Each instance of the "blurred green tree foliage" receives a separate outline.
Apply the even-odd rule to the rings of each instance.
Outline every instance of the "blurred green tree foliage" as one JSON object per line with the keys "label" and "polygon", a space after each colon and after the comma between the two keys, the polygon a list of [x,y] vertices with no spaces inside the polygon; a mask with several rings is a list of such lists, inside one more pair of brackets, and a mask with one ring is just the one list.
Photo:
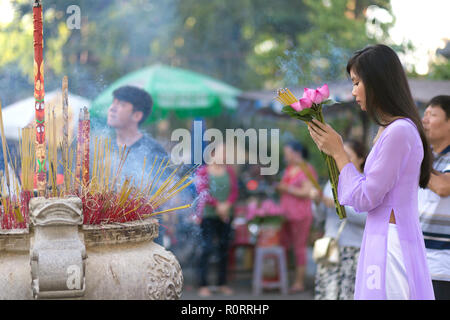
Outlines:
{"label": "blurred green tree foliage", "polygon": [[[368,8],[383,8],[390,14],[390,0],[242,0],[238,1],[206,0],[43,0],[44,18],[44,47],[46,87],[59,87],[62,75],[68,75],[72,92],[93,98],[105,87],[117,78],[128,72],[156,63],[162,63],[186,68],[212,76],[242,89],[270,88],[320,80],[336,79],[343,76],[343,63],[354,50],[381,39],[367,32],[367,24],[377,25],[382,37],[386,36],[387,24],[369,20],[365,14]],[[29,0],[11,0],[14,10],[14,19],[9,24],[0,24],[0,85],[1,95],[11,102],[32,92],[23,83],[32,84],[33,45],[32,40],[32,6]],[[68,21],[74,13],[67,10],[72,4],[80,8],[80,29],[68,29]]]}
{"label": "blurred green tree foliage", "polygon": [[432,79],[441,80],[450,80],[450,40],[447,40],[446,45],[443,49],[438,50],[435,61],[432,62],[430,66],[430,70],[429,74]]}

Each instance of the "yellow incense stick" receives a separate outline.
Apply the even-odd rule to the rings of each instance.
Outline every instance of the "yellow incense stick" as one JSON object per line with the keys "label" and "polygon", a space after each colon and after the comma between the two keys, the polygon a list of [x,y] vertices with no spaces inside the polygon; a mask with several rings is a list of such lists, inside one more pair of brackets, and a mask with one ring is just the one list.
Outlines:
{"label": "yellow incense stick", "polygon": [[[62,103],[63,125],[63,129],[62,152],[62,162],[64,167],[68,167],[69,146],[68,141],[68,132],[69,128],[68,119],[68,77],[64,75],[62,82]],[[68,173],[64,170],[64,189],[65,193],[69,193],[69,186],[70,182]]]}
{"label": "yellow incense stick", "polygon": [[127,146],[125,145],[122,149],[121,155],[117,171],[113,179],[112,185],[114,189],[115,183],[116,181],[119,176],[122,169],[124,163],[129,153],[129,148],[127,151]]}
{"label": "yellow incense stick", "polygon": [[105,179],[104,184],[105,190],[107,193],[109,189],[109,185],[111,166],[111,155],[112,147],[110,143],[111,140],[109,139],[108,138],[105,142],[106,153],[107,155],[105,158],[106,162],[105,167]]}
{"label": "yellow incense stick", "polygon": [[[165,193],[164,197],[162,197],[153,202],[152,205],[156,206],[160,206],[182,190],[180,186],[183,184],[185,180],[189,178],[190,174],[189,170],[188,173],[183,176],[180,180],[171,187],[169,191]],[[195,180],[191,180],[188,184],[189,185]],[[185,188],[184,186],[183,189]]]}
{"label": "yellow incense stick", "polygon": [[164,213],[171,212],[177,210],[179,210],[191,207],[191,204],[187,204],[189,205],[184,205],[179,207],[168,209],[161,211],[145,215],[143,215],[144,218],[153,216]]}
{"label": "yellow incense stick", "polygon": [[149,186],[147,193],[147,195],[150,195],[152,190],[153,190],[153,184],[155,180],[158,175],[160,169],[164,161],[165,160],[161,161],[159,166]]}
{"label": "yellow incense stick", "polygon": [[290,105],[298,101],[298,99],[294,96],[290,90],[286,88],[287,89],[281,89],[277,90],[277,100],[281,102],[284,105]]}
{"label": "yellow incense stick", "polygon": [[306,163],[304,162],[302,162],[299,164],[303,171],[314,186],[317,190],[321,192],[322,190],[318,182],[313,175],[309,169]]}
{"label": "yellow incense stick", "polygon": [[170,175],[162,184],[155,193],[150,200],[151,201],[161,193],[163,192],[173,179],[174,176],[179,168],[179,167],[175,169]]}
{"label": "yellow incense stick", "polygon": [[144,156],[143,165],[142,171],[142,175],[141,180],[140,187],[139,189],[141,190],[143,186],[144,177],[145,173],[146,160],[146,156]]}
{"label": "yellow incense stick", "polygon": [[165,198],[163,202],[158,203],[158,207],[160,206],[172,198],[177,194],[187,187],[191,184],[192,184],[194,180],[192,180],[190,181],[175,191],[167,197]]}
{"label": "yellow incense stick", "polygon": [[296,102],[297,101],[299,100],[294,96],[290,90],[286,88],[285,90],[286,90],[287,95],[291,100],[292,101]]}
{"label": "yellow incense stick", "polygon": [[167,157],[167,161],[165,166],[164,167],[164,168],[158,178],[155,184],[155,186],[157,186],[159,181],[161,177],[164,173],[167,168],[169,163],[169,159]]}
{"label": "yellow incense stick", "polygon": [[166,192],[165,196],[169,196],[173,193],[177,191],[175,190],[178,190],[179,186],[181,186],[188,177],[189,176],[186,176],[182,178],[173,186]]}
{"label": "yellow incense stick", "polygon": [[150,187],[152,186],[150,185],[152,178],[151,180],[152,175],[156,162],[158,158],[158,156],[155,156],[155,158],[150,172],[148,176],[149,178],[146,187],[144,189],[144,195],[149,195]]}
{"label": "yellow incense stick", "polygon": [[50,164],[52,167],[52,195],[57,198],[57,152],[56,125],[56,119],[54,107],[52,109],[52,144],[48,145],[50,146],[48,147],[52,149],[52,157],[50,160]]}

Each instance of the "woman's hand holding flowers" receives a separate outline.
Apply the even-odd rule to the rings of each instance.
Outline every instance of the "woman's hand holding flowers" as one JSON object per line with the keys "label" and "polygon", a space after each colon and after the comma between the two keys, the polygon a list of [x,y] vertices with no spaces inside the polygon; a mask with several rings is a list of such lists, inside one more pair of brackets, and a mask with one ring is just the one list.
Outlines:
{"label": "woman's hand holding flowers", "polygon": [[319,149],[326,154],[333,157],[335,160],[339,170],[341,170],[350,161],[344,149],[342,137],[328,124],[324,124],[317,120],[313,118],[312,123],[308,123],[308,129],[313,140],[316,144]]}

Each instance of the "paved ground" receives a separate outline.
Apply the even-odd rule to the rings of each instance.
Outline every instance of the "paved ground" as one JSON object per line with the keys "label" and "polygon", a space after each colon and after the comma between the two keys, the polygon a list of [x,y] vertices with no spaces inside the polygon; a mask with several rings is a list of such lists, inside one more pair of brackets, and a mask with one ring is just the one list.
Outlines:
{"label": "paved ground", "polygon": [[[202,297],[198,296],[195,284],[195,274],[193,268],[183,267],[184,285],[181,300],[313,300],[314,296],[314,281],[315,265],[312,260],[311,253],[310,247],[308,250],[308,257],[307,272],[305,282],[306,288],[304,292],[294,294],[284,295],[277,289],[265,289],[261,295],[256,296],[252,294],[252,270],[241,270],[232,274],[228,285],[233,289],[234,293],[232,296],[226,296],[217,292],[206,299]],[[294,270],[292,266],[289,269],[289,283],[292,284]],[[214,283],[214,278],[211,274],[211,283]],[[210,286],[211,290],[214,291],[216,287]],[[214,272],[213,268],[210,273]]]}
{"label": "paved ground", "polygon": [[[198,296],[196,287],[191,284],[185,283],[184,289],[182,295],[181,300],[313,300],[313,278],[307,276],[306,283],[306,289],[304,292],[300,293],[286,295],[282,295],[279,289],[265,289],[262,294],[257,296],[252,294],[251,285],[251,272],[239,272],[235,277],[235,279],[228,284],[233,289],[234,293],[232,296],[226,296],[216,292],[211,297],[205,298]],[[216,287],[211,286],[212,292]],[[292,272],[290,272],[290,276],[292,276]]]}

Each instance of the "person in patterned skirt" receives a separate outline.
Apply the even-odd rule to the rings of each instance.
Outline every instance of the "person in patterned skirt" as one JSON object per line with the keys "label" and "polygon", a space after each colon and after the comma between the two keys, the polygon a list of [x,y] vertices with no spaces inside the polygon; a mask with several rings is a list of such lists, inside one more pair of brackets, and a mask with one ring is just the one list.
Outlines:
{"label": "person in patterned skirt", "polygon": [[[347,221],[343,231],[339,239],[339,245],[340,261],[336,264],[326,264],[318,263],[315,278],[315,300],[353,300],[357,265],[364,229],[367,213],[356,213],[352,207],[346,206]],[[316,224],[325,220],[325,237],[336,237],[337,232],[341,222],[336,214],[330,181],[325,186],[319,209],[315,213]],[[354,165],[361,172],[363,171],[365,159],[367,154],[366,148],[363,143],[355,140],[349,140],[343,145],[346,151]]]}

